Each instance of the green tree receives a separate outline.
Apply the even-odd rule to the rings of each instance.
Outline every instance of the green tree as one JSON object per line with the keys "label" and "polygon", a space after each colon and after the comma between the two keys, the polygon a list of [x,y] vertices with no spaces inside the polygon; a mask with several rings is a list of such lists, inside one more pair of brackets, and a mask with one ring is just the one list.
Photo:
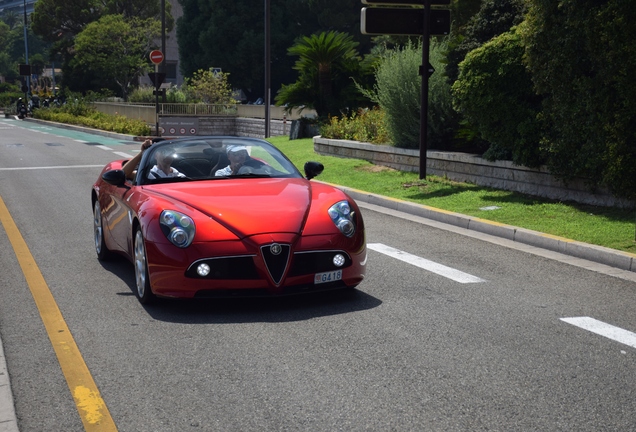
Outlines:
{"label": "green tree", "polygon": [[466,54],[482,45],[498,35],[508,31],[512,27],[521,23],[524,19],[525,7],[525,0],[484,0],[478,12],[470,18],[465,25],[459,25],[453,28],[447,56],[447,66],[446,73],[451,84],[456,80],[459,74],[458,64],[465,59]]}
{"label": "green tree", "polygon": [[[128,19],[137,19],[141,20],[154,19],[159,22],[161,15],[161,9],[160,0],[78,0],[61,2],[57,0],[37,0],[31,17],[33,32],[51,44],[50,58],[61,64],[63,72],[61,85],[72,91],[98,90],[102,88],[100,84],[101,78],[100,74],[76,68],[78,62],[74,61],[75,49],[75,39],[89,24],[97,21],[102,17],[108,15],[120,15]],[[169,32],[175,23],[170,13],[171,7],[169,2],[165,2],[166,8],[166,28]]]}
{"label": "green tree", "polygon": [[516,164],[531,167],[537,167],[546,161],[540,149],[540,129],[538,119],[541,99],[534,94],[531,77],[523,63],[524,46],[515,27],[511,31],[498,36],[480,47],[468,53],[464,61],[460,65],[460,75],[453,85],[454,107],[479,133],[490,145],[483,157],[489,160],[511,160]]}
{"label": "green tree", "polygon": [[636,87],[632,81],[636,64],[636,10],[631,3],[623,0],[571,0],[560,2],[548,0],[530,0],[526,29],[522,34],[526,50],[525,55],[537,92],[543,96],[544,143],[549,155],[549,166],[552,173],[565,179],[576,177],[587,178],[590,184],[606,185],[619,196],[636,198],[636,130],[633,126],[636,122]]}
{"label": "green tree", "polygon": [[299,57],[293,68],[299,72],[299,80],[294,85],[283,86],[276,98],[276,104],[291,107],[302,105],[315,109],[319,116],[338,115],[344,110],[356,110],[364,100],[356,89],[354,80],[362,77],[364,73],[361,67],[361,58],[356,49],[358,43],[348,34],[331,31],[300,38],[288,51],[289,55]]}
{"label": "green tree", "polygon": [[106,15],[99,20],[90,24],[75,38],[75,55],[73,61],[75,66],[91,72],[100,78],[101,87],[110,88],[108,84],[111,82],[117,85],[119,95],[126,98],[131,88],[141,75],[149,70],[147,56],[151,48],[152,40],[160,36],[160,23],[153,19],[142,20],[135,18],[126,19],[121,15]]}
{"label": "green tree", "polygon": [[193,95],[195,99],[210,104],[232,104],[236,103],[232,96],[232,90],[228,82],[228,74],[221,72],[215,72],[211,69],[207,70],[200,70],[194,73],[193,77],[187,80],[187,87],[189,92]]}
{"label": "green tree", "polygon": [[15,27],[20,24],[21,25],[23,21],[20,16],[19,14],[12,10],[3,13],[1,18],[3,22],[7,24],[9,27],[11,29]]}
{"label": "green tree", "polygon": [[[264,96],[264,32],[263,1],[256,6],[253,0],[180,0],[183,8],[183,15],[177,24],[177,34],[181,56],[180,65],[184,76],[190,76],[197,70],[216,67],[230,73],[230,83],[233,87],[243,89],[250,101]],[[287,53],[287,49],[301,36],[324,31],[333,30],[352,34],[366,53],[371,44],[371,37],[359,33],[360,0],[271,0],[270,38],[271,64],[271,94],[276,94],[282,85],[295,81],[299,74],[293,69],[294,61]]]}

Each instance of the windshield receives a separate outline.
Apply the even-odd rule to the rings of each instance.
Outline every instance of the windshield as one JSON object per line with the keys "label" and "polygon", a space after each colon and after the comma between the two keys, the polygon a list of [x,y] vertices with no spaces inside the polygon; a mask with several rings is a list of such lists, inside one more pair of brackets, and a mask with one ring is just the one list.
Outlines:
{"label": "windshield", "polygon": [[269,143],[263,140],[252,138],[226,137],[211,137],[207,138],[180,139],[172,141],[157,142],[144,153],[139,171],[139,180],[141,184],[163,183],[177,181],[202,180],[218,180],[230,178],[269,178],[302,177],[293,164],[277,149]]}

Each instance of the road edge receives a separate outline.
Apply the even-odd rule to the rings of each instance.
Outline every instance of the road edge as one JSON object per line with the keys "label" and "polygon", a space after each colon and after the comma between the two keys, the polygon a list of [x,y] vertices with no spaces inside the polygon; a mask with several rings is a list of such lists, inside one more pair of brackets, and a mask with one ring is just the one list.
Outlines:
{"label": "road edge", "polygon": [[12,391],[11,389],[7,366],[1,338],[0,339],[0,432],[19,432]]}
{"label": "road edge", "polygon": [[428,206],[382,196],[359,190],[333,184],[332,185],[342,190],[355,200],[443,223],[509,240],[515,242],[602,264],[622,270],[636,272],[636,254],[616,250],[539,232],[448,211]]}

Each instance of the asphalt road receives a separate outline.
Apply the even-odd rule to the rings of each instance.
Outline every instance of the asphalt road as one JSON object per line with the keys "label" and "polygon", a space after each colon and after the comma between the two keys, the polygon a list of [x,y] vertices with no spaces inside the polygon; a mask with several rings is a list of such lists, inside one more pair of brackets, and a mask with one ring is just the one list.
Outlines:
{"label": "asphalt road", "polygon": [[0,329],[20,431],[87,431],[48,335],[26,276],[39,270],[119,431],[389,431],[564,430],[568,431],[631,430],[636,429],[636,315],[636,279],[632,272],[610,271],[603,266],[573,260],[481,234],[470,233],[370,205],[362,205],[370,248],[367,279],[353,292],[283,299],[204,301],[163,301],[145,308],[132,296],[133,266],[124,259],[103,265],[95,259],[89,190],[104,163],[136,152],[140,144],[10,120],[0,120],[0,196],[36,264],[23,270],[8,237],[8,229],[0,224]]}

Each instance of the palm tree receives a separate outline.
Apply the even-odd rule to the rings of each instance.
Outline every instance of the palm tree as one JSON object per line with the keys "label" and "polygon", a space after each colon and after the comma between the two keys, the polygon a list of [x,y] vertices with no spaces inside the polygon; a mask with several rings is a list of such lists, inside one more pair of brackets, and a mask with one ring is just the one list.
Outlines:
{"label": "palm tree", "polygon": [[342,32],[329,31],[302,37],[288,50],[288,54],[300,57],[293,68],[299,71],[299,78],[297,82],[288,86],[283,86],[276,99],[277,104],[297,107],[303,105],[314,108],[320,117],[334,110],[338,110],[343,100],[337,101],[337,97],[345,93],[347,87],[353,86],[353,82],[350,78],[359,76],[361,72],[361,59],[356,49],[358,42],[354,41],[352,36]]}
{"label": "palm tree", "polygon": [[2,21],[3,21],[12,29],[18,24],[23,25],[22,20],[17,12],[10,10],[12,11],[7,11],[3,13],[2,17]]}

